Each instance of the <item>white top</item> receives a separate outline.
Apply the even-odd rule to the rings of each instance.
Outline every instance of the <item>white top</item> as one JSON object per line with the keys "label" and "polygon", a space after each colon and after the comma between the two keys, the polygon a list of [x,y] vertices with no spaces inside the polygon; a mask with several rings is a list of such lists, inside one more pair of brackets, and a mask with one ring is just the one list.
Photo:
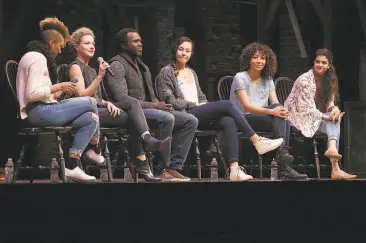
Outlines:
{"label": "white top", "polygon": [[26,107],[28,103],[39,101],[45,103],[54,103],[58,101],[55,100],[50,88],[52,84],[50,79],[48,70],[46,57],[40,53],[36,52],[27,52],[21,59],[19,63],[16,81],[17,96],[19,102],[21,119],[27,118]]}
{"label": "white top", "polygon": [[196,84],[194,81],[189,83],[178,79],[178,84],[180,89],[183,94],[185,100],[191,102],[195,103],[197,106],[199,103],[199,102],[197,90]]}

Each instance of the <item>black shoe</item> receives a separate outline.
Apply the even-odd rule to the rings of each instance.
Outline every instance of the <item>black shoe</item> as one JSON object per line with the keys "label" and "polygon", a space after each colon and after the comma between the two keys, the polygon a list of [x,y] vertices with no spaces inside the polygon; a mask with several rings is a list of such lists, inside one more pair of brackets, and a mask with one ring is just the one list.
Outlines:
{"label": "black shoe", "polygon": [[133,162],[134,166],[134,172],[140,175],[144,178],[145,181],[150,182],[160,182],[161,180],[160,178],[154,177],[153,173],[151,171],[149,164],[147,160],[142,161],[136,158],[135,158]]}
{"label": "black shoe", "polygon": [[148,152],[156,151],[157,150],[164,147],[168,146],[171,139],[172,138],[168,137],[162,140],[157,139],[151,136],[151,134],[146,134],[142,139],[145,151]]}
{"label": "black shoe", "polygon": [[308,178],[309,177],[305,174],[301,174],[294,170],[289,164],[284,164],[286,165],[280,165],[279,168],[278,175],[280,180],[307,180]]}
{"label": "black shoe", "polygon": [[279,164],[283,164],[283,165],[287,164],[289,165],[293,163],[294,159],[294,158],[289,152],[289,147],[282,144],[276,151],[276,159],[275,159]]}

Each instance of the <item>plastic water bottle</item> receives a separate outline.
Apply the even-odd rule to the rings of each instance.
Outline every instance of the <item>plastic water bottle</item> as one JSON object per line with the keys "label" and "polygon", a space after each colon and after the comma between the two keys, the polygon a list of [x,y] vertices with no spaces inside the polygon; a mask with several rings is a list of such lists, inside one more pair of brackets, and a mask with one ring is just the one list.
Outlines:
{"label": "plastic water bottle", "polygon": [[127,182],[133,182],[133,178],[130,170],[126,162],[124,164],[124,181]]}
{"label": "plastic water bottle", "polygon": [[271,165],[270,176],[271,180],[277,180],[278,178],[278,164],[275,160],[274,158],[271,163]]}
{"label": "plastic water bottle", "polygon": [[50,166],[50,181],[53,183],[59,183],[59,166],[57,161],[56,158],[52,158],[52,160]]}
{"label": "plastic water bottle", "polygon": [[8,160],[6,164],[5,165],[5,183],[12,183],[14,168],[14,164],[12,160],[12,158],[8,158]]}
{"label": "plastic water bottle", "polygon": [[108,170],[105,168],[100,168],[100,180],[104,182],[107,182],[108,180]]}
{"label": "plastic water bottle", "polygon": [[217,181],[218,179],[218,164],[216,158],[213,158],[210,165],[211,174],[210,179],[211,177],[211,181]]}

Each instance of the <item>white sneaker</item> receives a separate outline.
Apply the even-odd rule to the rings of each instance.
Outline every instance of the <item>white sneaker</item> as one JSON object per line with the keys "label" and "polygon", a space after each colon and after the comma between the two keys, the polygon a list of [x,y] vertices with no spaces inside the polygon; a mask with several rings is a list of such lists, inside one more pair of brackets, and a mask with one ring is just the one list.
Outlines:
{"label": "white sneaker", "polygon": [[256,143],[254,145],[256,149],[260,155],[264,154],[277,148],[284,142],[283,138],[273,139],[269,139],[264,137],[260,137],[260,140]]}
{"label": "white sneaker", "polygon": [[232,181],[243,181],[252,180],[253,178],[252,176],[245,173],[245,169],[244,168],[240,166],[235,166],[237,167],[230,167],[230,175],[229,180]]}
{"label": "white sneaker", "polygon": [[90,159],[100,164],[103,164],[105,160],[105,159],[101,154],[97,154],[93,149],[91,149],[87,151],[85,155]]}
{"label": "white sneaker", "polygon": [[90,176],[88,175],[82,170],[78,167],[77,167],[72,170],[65,168],[65,174],[68,180],[71,180],[76,182],[80,182],[89,183],[96,182],[96,178],[94,176]]}

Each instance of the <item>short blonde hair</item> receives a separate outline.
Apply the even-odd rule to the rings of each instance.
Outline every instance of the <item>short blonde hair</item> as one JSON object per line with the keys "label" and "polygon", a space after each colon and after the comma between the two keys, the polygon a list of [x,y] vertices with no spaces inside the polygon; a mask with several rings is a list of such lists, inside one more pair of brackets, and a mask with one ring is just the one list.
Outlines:
{"label": "short blonde hair", "polygon": [[95,41],[95,35],[93,31],[89,28],[85,27],[82,27],[77,29],[71,34],[70,39],[70,44],[75,48],[80,44],[81,40],[82,37],[87,35],[91,35]]}
{"label": "short blonde hair", "polygon": [[[61,34],[65,41],[68,41],[70,37],[69,31],[65,24],[56,17],[48,17],[41,21],[40,20],[39,26],[41,31],[44,32],[51,32],[56,31]],[[50,35],[52,33],[47,33],[47,35],[45,35],[45,37]]]}

